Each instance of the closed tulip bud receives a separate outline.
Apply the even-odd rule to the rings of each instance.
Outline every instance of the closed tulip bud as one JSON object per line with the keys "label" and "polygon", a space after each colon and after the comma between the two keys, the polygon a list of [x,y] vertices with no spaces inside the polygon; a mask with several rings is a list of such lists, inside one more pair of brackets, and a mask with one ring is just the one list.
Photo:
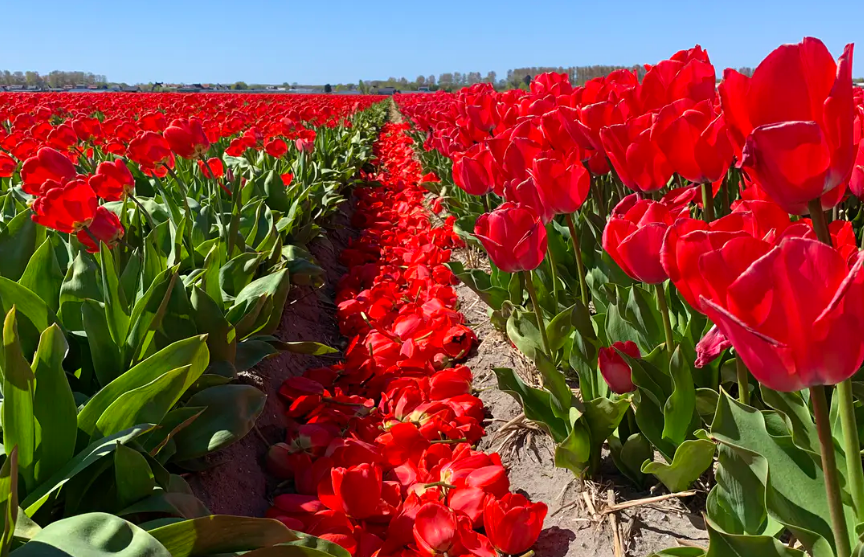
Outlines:
{"label": "closed tulip bud", "polygon": [[635,390],[635,386],[632,381],[632,371],[629,365],[624,359],[619,352],[622,352],[635,359],[641,358],[641,354],[636,344],[631,341],[613,343],[611,347],[599,348],[599,368],[604,379],[611,390],[618,394],[624,394]]}
{"label": "closed tulip bud", "polygon": [[546,231],[539,218],[531,210],[512,203],[505,203],[492,212],[481,215],[477,220],[475,227],[475,236],[480,240],[492,261],[499,269],[510,273],[537,268],[543,261],[547,248],[547,240]]}

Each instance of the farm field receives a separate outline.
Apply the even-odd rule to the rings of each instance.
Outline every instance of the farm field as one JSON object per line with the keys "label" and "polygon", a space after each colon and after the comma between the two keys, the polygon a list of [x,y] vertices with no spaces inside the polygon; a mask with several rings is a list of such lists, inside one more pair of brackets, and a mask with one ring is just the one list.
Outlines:
{"label": "farm field", "polygon": [[699,45],[639,70],[619,69],[576,86],[562,73],[536,74],[524,88],[499,91],[489,82],[456,91],[385,96],[216,93],[0,93],[0,266],[2,437],[0,556],[472,557],[705,556],[848,557],[864,554],[864,384],[860,373],[864,356],[864,90],[852,83],[853,46],[833,54],[819,39],[809,38],[773,50],[749,75],[715,67]]}

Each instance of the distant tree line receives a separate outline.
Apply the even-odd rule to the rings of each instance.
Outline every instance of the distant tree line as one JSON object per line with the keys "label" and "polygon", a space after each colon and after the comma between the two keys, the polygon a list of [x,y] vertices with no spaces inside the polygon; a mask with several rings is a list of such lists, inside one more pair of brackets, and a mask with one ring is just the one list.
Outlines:
{"label": "distant tree line", "polygon": [[0,85],[10,85],[33,86],[57,88],[67,85],[83,85],[87,86],[96,85],[107,85],[108,81],[105,75],[81,71],[64,71],[56,70],[44,75],[34,71],[15,71],[3,70],[0,74]]}

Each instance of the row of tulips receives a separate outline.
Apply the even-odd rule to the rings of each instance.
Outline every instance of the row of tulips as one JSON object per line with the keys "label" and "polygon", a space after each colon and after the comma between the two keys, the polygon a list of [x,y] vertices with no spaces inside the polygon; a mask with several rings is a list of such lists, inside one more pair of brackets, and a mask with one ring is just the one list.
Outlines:
{"label": "row of tulips", "polygon": [[324,227],[372,154],[372,145],[387,111],[376,96],[359,98],[220,95],[1,94],[0,99],[0,304],[4,317],[1,357],[3,462],[0,485],[4,535],[0,541],[0,554],[37,555],[47,544],[69,555],[212,555],[295,554],[348,556],[339,546],[294,532],[275,520],[214,517],[192,491],[183,476],[209,466],[207,456],[247,435],[264,406],[265,396],[256,386],[233,383],[236,374],[281,351],[320,353],[334,350],[318,343],[285,343],[275,336],[292,285],[320,285],[323,273],[305,247]]}
{"label": "row of tulips", "polygon": [[510,492],[507,474],[498,454],[486,454],[472,448],[483,435],[484,404],[471,391],[472,371],[455,363],[464,358],[477,340],[456,308],[455,277],[446,266],[453,248],[464,245],[452,230],[452,218],[443,226],[433,227],[424,208],[423,181],[437,179],[432,175],[423,176],[405,124],[386,124],[376,146],[377,170],[367,178],[373,184],[356,190],[357,204],[353,224],[363,232],[340,256],[349,270],[337,287],[338,321],[341,332],[352,339],[343,362],[326,368],[310,369],[302,376],[286,380],[281,389],[291,423],[285,442],[273,446],[267,459],[272,473],[282,479],[293,480],[294,492],[277,495],[268,514],[293,528],[339,544],[356,557],[385,556],[464,556],[495,557],[497,552],[518,556],[529,550],[540,535],[547,507]]}
{"label": "row of tulips", "polygon": [[864,548],[858,536],[864,523],[864,474],[859,450],[864,423],[864,385],[856,380],[864,357],[864,280],[860,250],[864,180],[864,91],[851,83],[852,44],[835,61],[821,40],[806,38],[800,43],[778,47],[747,77],[727,68],[719,85],[707,52],[697,46],[647,68],[641,82],[631,70],[620,70],[575,88],[563,74],[537,75],[528,90],[499,93],[482,84],[448,94],[397,97],[401,110],[413,120],[426,151],[422,159],[444,179],[426,187],[440,196],[435,205],[458,216],[453,228],[466,242],[487,252],[492,272],[450,264],[455,273],[488,303],[492,319],[538,367],[540,388],[527,384],[510,370],[497,370],[500,385],[522,401],[526,417],[544,426],[557,443],[555,462],[581,476],[594,474],[605,442],[619,471],[641,487],[653,476],[671,491],[683,491],[699,478],[712,485],[705,508],[711,548],[672,549],[662,555],[849,555]]}

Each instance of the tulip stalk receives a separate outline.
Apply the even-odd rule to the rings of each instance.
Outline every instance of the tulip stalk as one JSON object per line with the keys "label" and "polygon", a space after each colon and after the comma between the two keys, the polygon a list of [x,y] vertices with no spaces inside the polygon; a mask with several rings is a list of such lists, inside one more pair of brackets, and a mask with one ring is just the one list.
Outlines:
{"label": "tulip stalk", "polygon": [[[847,475],[858,522],[864,522],[864,469],[861,462],[860,447],[851,381],[850,377],[837,385],[836,392],[843,435],[843,447],[846,458]],[[830,233],[820,201],[818,198],[809,203],[810,215],[818,240],[832,247]]]}
{"label": "tulip stalk", "polygon": [[821,456],[826,493],[826,497],[833,528],[837,557],[850,557],[851,551],[848,529],[846,524],[841,497],[840,488],[828,407],[824,385],[810,387],[811,402],[813,407],[818,435],[821,447]]}
{"label": "tulip stalk", "polygon": [[749,372],[746,366],[741,359],[740,354],[736,354],[736,368],[737,380],[739,391],[739,401],[745,405],[750,405],[749,376]]}
{"label": "tulip stalk", "polygon": [[555,313],[557,314],[560,303],[559,284],[558,274],[554,258],[551,247],[547,245],[547,258],[549,266],[553,289],[553,298],[556,306]]}
{"label": "tulip stalk", "polygon": [[581,244],[579,234],[572,217],[572,214],[567,214],[566,218],[572,241],[578,271],[580,287],[580,292],[583,304],[587,307],[588,301],[588,293],[584,263],[582,259]]}
{"label": "tulip stalk", "polygon": [[655,288],[657,299],[658,309],[660,312],[663,325],[667,349],[671,354],[674,350],[674,339],[672,331],[669,310],[663,283],[656,283]]}
{"label": "tulip stalk", "polygon": [[713,193],[713,187],[711,183],[706,182],[701,184],[701,190],[703,205],[703,220],[706,222],[710,222],[714,220]]}
{"label": "tulip stalk", "polygon": [[538,298],[533,283],[531,271],[524,270],[525,284],[531,300],[537,323],[538,328],[540,332],[545,353],[551,360],[552,354],[542,314],[542,310],[538,302]]}

